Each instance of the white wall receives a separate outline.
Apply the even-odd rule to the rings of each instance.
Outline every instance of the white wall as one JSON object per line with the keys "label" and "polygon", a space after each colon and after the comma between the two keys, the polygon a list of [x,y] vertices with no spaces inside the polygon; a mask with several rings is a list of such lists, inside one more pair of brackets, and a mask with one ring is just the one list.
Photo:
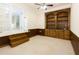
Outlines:
{"label": "white wall", "polygon": [[25,3],[27,4],[22,3],[24,4],[20,3],[21,4],[14,4],[12,5],[16,8],[15,9],[17,8],[20,9],[24,11],[24,19],[29,22],[27,22],[28,24],[27,23],[28,29],[32,29],[37,28],[37,22],[36,24],[37,18],[37,13],[36,9],[32,6],[31,5],[30,3]]}
{"label": "white wall", "polygon": [[79,38],[79,4],[75,3],[77,4],[72,4],[71,11],[71,31],[77,35]]}
{"label": "white wall", "polygon": [[37,27],[41,29],[44,29],[45,27],[45,16],[44,11],[39,11],[38,9],[38,13],[37,16],[38,14],[37,18],[38,22],[37,20]]}
{"label": "white wall", "polygon": [[38,27],[44,29],[46,24],[45,23],[45,13],[48,12],[59,10],[67,8],[70,8],[71,6],[71,4],[64,4],[66,5],[62,5],[60,6],[54,7],[45,11],[46,10],[39,10],[38,17],[39,21],[38,19],[39,24],[38,22]]}
{"label": "white wall", "polygon": [[7,13],[5,6],[7,5],[1,4],[0,5],[0,32],[2,32],[6,30],[9,30],[10,24],[10,20],[8,16],[9,16]]}
{"label": "white wall", "polygon": [[[7,9],[9,13],[10,12],[15,10],[21,10],[23,13],[23,19],[25,23],[27,26],[24,28],[29,29],[37,28],[37,22],[36,24],[37,20],[37,11],[31,6],[29,5],[31,4],[26,3],[28,4],[20,3],[11,3],[13,4],[9,3],[11,4],[5,3],[7,4],[3,3],[5,4],[1,3],[0,6],[0,26],[1,24],[0,28],[2,29],[0,29],[1,32],[3,29],[4,32],[4,29],[1,28],[2,27],[3,27],[2,24],[5,24],[5,28],[7,27],[7,29],[5,29],[6,30],[7,30],[11,27],[7,25],[10,25],[9,22],[10,24],[10,21],[7,16],[3,17],[2,16],[2,15],[6,15],[7,13]],[[26,31],[28,31],[27,29]],[[18,12],[19,11],[17,11],[17,12]],[[5,21],[2,21],[3,20]]]}

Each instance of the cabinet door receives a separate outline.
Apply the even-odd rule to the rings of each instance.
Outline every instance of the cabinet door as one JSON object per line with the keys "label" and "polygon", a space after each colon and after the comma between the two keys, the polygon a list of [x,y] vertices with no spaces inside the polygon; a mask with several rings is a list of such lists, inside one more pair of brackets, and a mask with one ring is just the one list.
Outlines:
{"label": "cabinet door", "polygon": [[55,37],[56,35],[55,30],[50,29],[46,29],[45,31],[45,35],[51,37]]}
{"label": "cabinet door", "polygon": [[50,30],[50,32],[51,36],[55,38],[56,36],[56,30]]}
{"label": "cabinet door", "polygon": [[46,15],[46,29],[55,29],[56,27],[56,21],[55,16],[55,12],[51,12],[51,13],[44,14]]}
{"label": "cabinet door", "polygon": [[62,30],[56,30],[56,38],[64,39],[62,38],[64,38],[64,31]]}
{"label": "cabinet door", "polygon": [[70,31],[68,30],[64,30],[64,39],[70,39]]}
{"label": "cabinet door", "polygon": [[62,30],[69,30],[70,25],[69,24],[70,19],[69,16],[70,16],[69,13],[70,15],[69,9],[63,9],[65,10],[61,10],[57,12],[57,29]]}
{"label": "cabinet door", "polygon": [[45,36],[48,36],[48,29],[45,29]]}

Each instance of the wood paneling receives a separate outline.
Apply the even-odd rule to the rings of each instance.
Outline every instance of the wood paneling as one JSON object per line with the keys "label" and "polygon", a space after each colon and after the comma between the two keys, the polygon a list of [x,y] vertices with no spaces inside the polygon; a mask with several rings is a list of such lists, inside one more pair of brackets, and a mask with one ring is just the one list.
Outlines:
{"label": "wood paneling", "polygon": [[45,29],[37,29],[37,35],[43,35],[44,37],[45,33],[44,35]]}
{"label": "wood paneling", "polygon": [[28,36],[31,37],[38,35],[37,34],[37,29],[29,29]]}
{"label": "wood paneling", "polygon": [[29,29],[28,35],[30,36],[28,37],[32,37],[38,35],[44,35],[45,29]]}
{"label": "wood paneling", "polygon": [[0,37],[0,48],[5,46],[9,44],[9,40],[7,36],[3,37]]}
{"label": "wood paneling", "polygon": [[75,52],[75,54],[79,55],[79,37],[77,37],[73,32],[69,32],[71,33],[70,36],[71,42]]}

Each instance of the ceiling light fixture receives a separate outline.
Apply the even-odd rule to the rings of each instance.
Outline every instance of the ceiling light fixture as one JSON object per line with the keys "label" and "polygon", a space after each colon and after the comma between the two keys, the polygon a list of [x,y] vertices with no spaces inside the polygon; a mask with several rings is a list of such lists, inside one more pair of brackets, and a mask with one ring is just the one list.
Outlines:
{"label": "ceiling light fixture", "polygon": [[42,9],[47,10],[47,6],[45,5],[46,6],[41,6],[40,9]]}
{"label": "ceiling light fixture", "polygon": [[46,3],[36,3],[34,4],[39,6],[38,10],[39,9],[47,10],[48,7],[52,7],[53,5],[54,4]]}

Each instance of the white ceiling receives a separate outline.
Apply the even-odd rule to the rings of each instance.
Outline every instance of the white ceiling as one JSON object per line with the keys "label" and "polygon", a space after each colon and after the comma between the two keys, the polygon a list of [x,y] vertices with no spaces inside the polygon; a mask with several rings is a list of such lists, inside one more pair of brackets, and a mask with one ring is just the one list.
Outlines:
{"label": "white ceiling", "polygon": [[[52,7],[48,7],[48,9],[51,9],[52,8],[61,6],[70,4],[72,3],[49,3],[54,5]],[[30,3],[29,5],[37,9],[37,8],[41,7],[38,5],[33,4],[35,3]],[[47,4],[48,4],[48,3],[47,2]]]}

